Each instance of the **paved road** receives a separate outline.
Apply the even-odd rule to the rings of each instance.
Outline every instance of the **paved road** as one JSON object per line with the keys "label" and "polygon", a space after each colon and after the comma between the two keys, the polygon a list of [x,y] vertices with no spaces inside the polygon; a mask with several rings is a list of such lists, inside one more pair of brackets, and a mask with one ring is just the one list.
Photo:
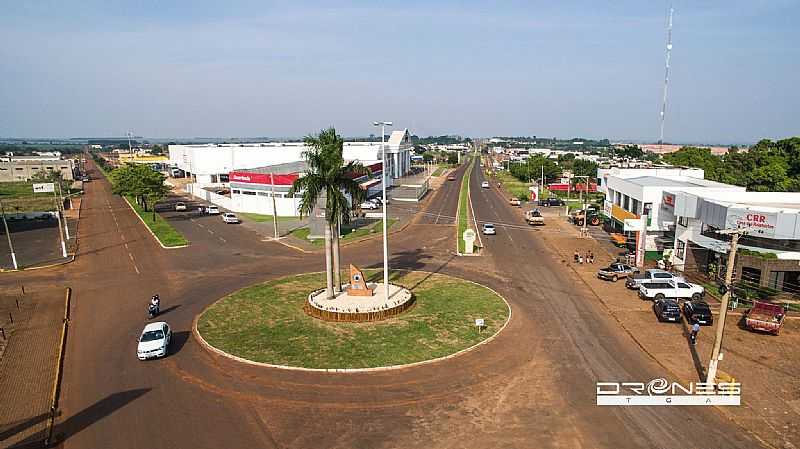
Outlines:
{"label": "paved road", "polygon": [[439,189],[435,192],[435,196],[431,200],[427,212],[421,217],[419,222],[422,224],[454,225],[458,203],[461,181],[467,166],[466,164],[462,164],[447,176],[454,176],[456,180],[450,181],[445,180]]}
{"label": "paved road", "polygon": [[[495,341],[473,352],[445,362],[399,371],[349,375],[289,372],[245,366],[207,354],[188,336],[193,317],[217,298],[251,283],[292,273],[322,270],[323,262],[320,254],[302,254],[234,227],[208,222],[213,235],[198,226],[189,249],[161,250],[121,199],[112,196],[105,181],[96,181],[87,194],[82,223],[80,252],[77,262],[53,271],[12,274],[3,281],[73,286],[73,309],[63,382],[62,421],[58,429],[66,448],[131,447],[209,448],[504,447],[753,447],[753,443],[710,409],[595,408],[594,382],[599,379],[642,380],[661,376],[657,365],[646,357],[595,303],[589,291],[581,287],[527,228],[504,230],[485,242],[487,252],[482,257],[454,258],[451,226],[413,224],[390,241],[391,266],[451,273],[490,285],[506,297],[515,311],[510,325]],[[146,301],[155,292],[161,293],[164,316],[176,330],[172,355],[162,360],[140,363],[135,357],[135,340],[145,321]],[[495,192],[475,188],[482,174],[474,169],[472,181],[477,216],[498,223],[523,223]],[[343,260],[365,267],[380,266],[380,240],[343,247]],[[426,217],[455,213],[454,200],[444,192],[459,182],[448,182],[427,205]],[[688,444],[683,428],[688,425],[697,430]]]}

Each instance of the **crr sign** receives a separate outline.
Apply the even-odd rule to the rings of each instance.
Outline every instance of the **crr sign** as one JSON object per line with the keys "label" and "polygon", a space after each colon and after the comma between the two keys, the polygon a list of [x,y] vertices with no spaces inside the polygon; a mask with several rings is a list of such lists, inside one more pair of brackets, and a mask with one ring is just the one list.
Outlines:
{"label": "crr sign", "polygon": [[731,229],[749,229],[751,234],[769,237],[774,237],[777,223],[777,213],[764,212],[741,209],[729,208],[726,217],[726,228]]}

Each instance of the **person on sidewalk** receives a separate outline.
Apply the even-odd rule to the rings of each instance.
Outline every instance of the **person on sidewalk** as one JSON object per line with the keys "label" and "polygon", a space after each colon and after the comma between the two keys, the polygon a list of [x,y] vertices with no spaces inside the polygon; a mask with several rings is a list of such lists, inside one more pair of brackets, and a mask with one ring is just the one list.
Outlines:
{"label": "person on sidewalk", "polygon": [[589,251],[589,263],[593,264],[594,262],[594,255],[592,251]]}
{"label": "person on sidewalk", "polygon": [[692,345],[696,345],[697,336],[700,330],[700,326],[698,323],[694,323],[691,329],[690,337],[691,343]]}
{"label": "person on sidewalk", "polygon": [[577,249],[574,252],[574,263],[578,264],[580,255]]}

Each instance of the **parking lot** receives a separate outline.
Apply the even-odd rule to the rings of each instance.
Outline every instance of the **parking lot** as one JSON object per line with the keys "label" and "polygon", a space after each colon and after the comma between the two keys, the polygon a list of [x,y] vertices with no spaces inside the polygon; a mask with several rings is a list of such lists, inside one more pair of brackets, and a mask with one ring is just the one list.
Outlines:
{"label": "parking lot", "polygon": [[[8,220],[8,225],[19,268],[26,268],[57,263],[65,260],[62,256],[59,234],[58,221],[54,219],[40,219]],[[13,269],[13,265],[5,229],[0,225],[0,268],[7,269]],[[73,254],[76,246],[77,220],[68,219],[70,239],[65,241],[68,253]]]}

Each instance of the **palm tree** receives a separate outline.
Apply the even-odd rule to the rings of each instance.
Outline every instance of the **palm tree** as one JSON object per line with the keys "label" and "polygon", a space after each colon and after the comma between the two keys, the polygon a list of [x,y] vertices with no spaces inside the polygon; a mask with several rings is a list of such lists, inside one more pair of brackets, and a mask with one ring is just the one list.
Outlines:
{"label": "palm tree", "polygon": [[[309,135],[303,140],[309,149],[302,154],[308,165],[306,173],[295,181],[289,191],[290,196],[302,191],[299,210],[301,217],[310,215],[319,201],[325,201],[325,215],[326,225],[324,233],[325,238],[326,282],[326,297],[331,300],[341,288],[339,246],[339,225],[349,223],[351,207],[363,198],[364,192],[360,187],[359,183],[354,180],[354,176],[368,174],[369,170],[358,162],[343,163],[343,140],[332,127],[321,131],[318,135]],[[353,200],[348,202],[348,196]]]}

